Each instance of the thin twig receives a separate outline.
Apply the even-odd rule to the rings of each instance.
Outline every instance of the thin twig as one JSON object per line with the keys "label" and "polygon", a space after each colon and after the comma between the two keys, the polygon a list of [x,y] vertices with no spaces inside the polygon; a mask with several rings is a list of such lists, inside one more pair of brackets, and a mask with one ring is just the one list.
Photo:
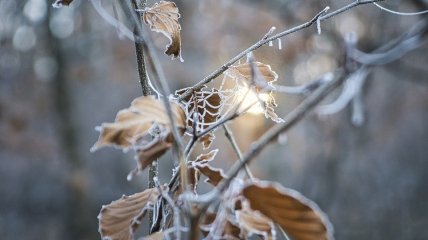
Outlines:
{"label": "thin twig", "polygon": [[[151,91],[148,82],[145,63],[143,44],[139,41],[135,41],[135,47],[137,60],[137,64],[139,76],[140,84],[142,88],[143,95],[146,96],[151,95]],[[135,40],[139,35],[138,28],[140,27],[141,23],[141,14],[137,13],[139,17],[139,21],[134,24],[134,31],[133,31]],[[136,0],[132,0],[132,2],[134,9],[143,8],[146,4],[146,0],[141,0],[139,5]]]}
{"label": "thin twig", "polygon": [[[266,38],[264,37],[260,40],[228,61],[227,63],[223,64],[220,68],[216,70],[179,96],[178,100],[181,101],[187,97],[195,90],[202,88],[203,86],[219,76],[231,66],[249,53],[257,49],[273,40],[277,39],[309,27],[313,25],[319,18],[319,21],[323,21],[348,10],[359,5],[369,4],[370,3],[384,1],[382,0],[357,0],[329,14],[325,14],[325,9],[317,14],[316,16],[309,21],[300,25],[284,31],[277,34],[271,37]],[[270,30],[265,36],[271,32]]]}
{"label": "thin twig", "polygon": [[[228,139],[232,146],[232,147],[236,154],[239,160],[239,161],[243,161],[243,157],[238,145],[232,133],[226,123],[225,125],[224,123],[223,128],[224,129],[226,138]],[[245,165],[245,168],[244,168],[247,175],[250,179],[253,179],[253,176],[250,169],[249,169],[248,165]]]}
{"label": "thin twig", "polygon": [[218,194],[224,191],[229,185],[234,177],[238,174],[241,169],[253,159],[268,145],[272,142],[283,132],[289,129],[297,123],[326,96],[335,89],[342,84],[346,76],[345,75],[342,70],[338,70],[338,72],[333,80],[321,86],[312,94],[304,100],[292,111],[284,118],[284,123],[278,124],[267,131],[257,142],[253,143],[250,150],[243,156],[242,161],[237,161],[231,168],[231,169],[227,175],[228,177],[217,185],[217,187],[205,195],[200,196],[202,202],[206,202],[201,209],[205,210]]}
{"label": "thin twig", "polygon": [[[148,81],[148,78],[146,70],[144,45],[142,41],[134,41],[135,46],[138,74],[143,96],[148,96],[152,94]],[[132,7],[126,4],[122,1],[120,3],[122,8],[129,20],[133,25],[133,33],[134,39],[138,39],[140,36],[140,30],[142,26],[141,15],[137,12],[138,18],[133,18],[133,11],[146,5],[146,0],[140,0],[137,5],[137,0],[131,0]],[[158,161],[153,161],[149,168],[148,175],[148,188],[154,188],[155,184],[154,179],[157,178],[158,172]],[[152,209],[149,213],[149,218],[150,226],[152,226],[154,222],[157,222],[156,217]]]}

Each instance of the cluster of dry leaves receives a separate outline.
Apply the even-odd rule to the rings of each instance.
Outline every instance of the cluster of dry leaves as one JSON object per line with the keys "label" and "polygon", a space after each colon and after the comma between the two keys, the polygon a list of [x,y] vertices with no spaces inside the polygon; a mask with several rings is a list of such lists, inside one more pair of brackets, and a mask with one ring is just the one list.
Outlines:
{"label": "cluster of dry leaves", "polygon": [[[172,181],[173,184],[160,185],[129,196],[125,196],[102,207],[99,217],[99,231],[103,239],[122,240],[134,239],[134,233],[140,224],[149,224],[142,221],[147,212],[162,209],[161,214],[156,214],[155,223],[159,224],[156,232],[141,239],[178,239],[181,232],[198,231],[207,239],[246,239],[255,234],[265,239],[275,239],[279,230],[283,230],[292,239],[298,240],[333,239],[332,228],[326,216],[314,203],[295,191],[283,187],[276,183],[252,179],[236,178],[231,180],[227,189],[218,194],[217,201],[213,201],[206,211],[202,212],[194,230],[181,225],[177,219],[182,218],[189,209],[198,209],[200,204],[183,195],[198,196],[198,184],[202,176],[214,187],[223,182],[229,177],[222,170],[211,166],[216,157],[219,149],[200,154],[196,159],[185,159],[187,173],[180,176],[187,176],[188,187],[180,186],[180,181]],[[163,102],[153,96],[144,96],[136,98],[128,108],[119,111],[113,123],[104,123],[99,127],[100,135],[92,150],[107,146],[113,146],[127,151],[134,150],[136,154],[137,168],[131,172],[131,176],[141,172],[173,146],[174,141],[185,142],[184,134],[191,135],[194,141],[195,137],[207,152],[215,138],[213,131],[204,131],[220,121],[231,109],[236,111],[237,106],[224,107],[225,96],[220,90],[204,88],[194,89],[192,94],[179,102],[177,97],[188,89],[177,90],[175,98],[170,98],[171,113],[167,112]],[[279,77],[268,64],[252,61],[230,67],[224,74],[227,78],[245,85],[256,94],[264,93],[269,95],[268,99],[259,99],[259,103],[264,107],[265,116],[276,122],[284,121],[273,112],[276,105],[272,92],[272,84]],[[153,31],[163,33],[170,41],[165,53],[174,57],[181,57],[180,25],[178,21],[180,15],[174,2],[161,1],[143,10],[143,19]],[[170,113],[181,134],[180,140],[173,137]],[[71,4],[72,0],[57,0],[54,5],[58,6]]]}

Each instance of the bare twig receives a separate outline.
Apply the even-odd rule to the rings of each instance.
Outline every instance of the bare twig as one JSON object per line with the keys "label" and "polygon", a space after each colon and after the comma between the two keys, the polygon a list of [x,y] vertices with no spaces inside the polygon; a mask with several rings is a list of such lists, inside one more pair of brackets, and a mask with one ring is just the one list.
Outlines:
{"label": "bare twig", "polygon": [[292,111],[284,118],[284,123],[278,124],[273,127],[266,132],[257,142],[253,143],[250,150],[243,156],[242,160],[235,163],[227,175],[228,177],[220,183],[217,187],[220,192],[229,186],[231,180],[237,175],[240,170],[260,153],[267,145],[273,141],[283,132],[289,129],[297,123],[327,95],[336,88],[344,81],[345,77],[343,71],[339,70],[334,79],[320,87],[311,95],[303,101]]}
{"label": "bare twig", "polygon": [[[384,1],[382,0],[357,0],[329,14],[325,14],[325,9],[317,14],[309,21],[300,25],[284,31],[270,37],[264,37],[260,40],[245,50],[241,52],[237,55],[224,64],[218,69],[216,70],[179,96],[179,101],[181,101],[187,97],[195,90],[199,89],[219,76],[231,66],[239,60],[244,57],[249,53],[257,49],[273,40],[277,39],[309,27],[318,21],[323,21],[328,19],[339,14],[359,5],[369,4],[370,3]],[[270,34],[272,30],[270,30],[265,36]]]}
{"label": "bare twig", "polygon": [[[226,138],[228,139],[232,146],[232,147],[236,154],[239,160],[239,161],[243,161],[243,157],[238,145],[232,133],[226,123],[225,125],[224,123],[223,128],[224,129]],[[250,169],[249,169],[248,165],[245,165],[245,168],[244,168],[247,175],[250,179],[253,179],[253,176]]]}
{"label": "bare twig", "polygon": [[[151,95],[151,91],[148,82],[145,64],[145,62],[143,45],[140,41],[135,41],[135,47],[137,60],[137,64],[140,82],[142,89],[143,95],[146,96]],[[139,21],[135,23],[134,29],[133,34],[134,32],[134,38],[137,39],[138,35],[139,35],[138,30],[141,24],[141,18],[140,13],[138,13],[139,19]],[[132,0],[133,9],[144,8],[146,4],[146,0],[141,0],[139,5],[136,0]]]}

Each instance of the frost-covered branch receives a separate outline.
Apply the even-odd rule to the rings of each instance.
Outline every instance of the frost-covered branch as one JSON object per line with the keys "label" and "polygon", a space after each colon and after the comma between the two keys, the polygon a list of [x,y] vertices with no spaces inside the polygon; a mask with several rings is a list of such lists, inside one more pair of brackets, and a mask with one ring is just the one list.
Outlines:
{"label": "frost-covered branch", "polygon": [[224,72],[231,66],[249,53],[272,41],[309,27],[316,23],[317,21],[321,22],[357,6],[371,3],[383,1],[384,0],[357,0],[331,13],[326,14],[326,9],[324,9],[316,15],[309,21],[300,25],[284,31],[270,37],[265,36],[273,33],[272,29],[260,40],[228,61],[219,68],[206,77],[189,89],[179,96],[180,101],[187,97],[195,90],[202,88],[203,86],[219,76]]}

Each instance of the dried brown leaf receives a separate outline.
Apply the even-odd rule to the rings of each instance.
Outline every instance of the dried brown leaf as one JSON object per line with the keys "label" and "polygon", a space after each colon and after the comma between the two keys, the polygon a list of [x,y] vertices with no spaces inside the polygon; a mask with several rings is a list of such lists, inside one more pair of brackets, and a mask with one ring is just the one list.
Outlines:
{"label": "dried brown leaf", "polygon": [[260,62],[251,62],[230,67],[224,74],[229,77],[235,79],[245,82],[254,88],[253,90],[255,94],[266,93],[268,94],[268,98],[264,100],[262,98],[258,99],[263,103],[262,106],[264,110],[265,117],[270,119],[276,122],[283,122],[283,120],[275,113],[274,109],[277,105],[273,96],[272,91],[273,87],[274,86],[270,85],[278,79],[278,75],[271,68],[271,66]]}
{"label": "dried brown leaf", "polygon": [[187,173],[189,185],[191,186],[194,193],[198,192],[197,191],[197,188],[200,177],[200,172],[196,169],[195,168],[190,166],[189,168],[188,166],[188,175]]}
{"label": "dried brown leaf", "polygon": [[277,115],[274,110],[274,106],[275,108],[277,105],[274,98],[273,97],[272,93],[270,93],[268,98],[267,101],[264,101],[264,109],[265,109],[264,113],[266,118],[269,118],[275,122],[280,123],[285,121]]}
{"label": "dried brown leaf", "polygon": [[[221,239],[229,239],[227,240],[241,239],[240,236],[241,232],[239,227],[233,224],[228,220],[224,220],[226,221],[223,227],[223,229]],[[217,216],[215,213],[213,213],[207,212],[202,219],[200,226],[200,229],[204,236],[207,237],[210,231],[213,230],[212,225],[215,220]]]}
{"label": "dried brown leaf", "polygon": [[[155,135],[148,143],[141,146],[137,148],[137,162],[138,166],[136,170],[141,171],[151,164],[155,160],[159,157],[163,155],[172,145],[173,139],[172,133],[168,131],[164,130],[163,132],[159,133],[159,135]],[[147,137],[152,137],[151,135]]]}
{"label": "dried brown leaf", "polygon": [[193,161],[200,164],[204,164],[209,162],[213,160],[217,154],[219,150],[218,149],[214,149],[208,153],[201,154]]}
{"label": "dried brown leaf", "polygon": [[208,133],[199,138],[198,141],[202,143],[203,147],[204,150],[209,148],[214,140],[215,139],[215,135],[211,132],[209,133]]}
{"label": "dried brown leaf", "polygon": [[[227,70],[224,73],[226,76],[243,81],[247,82],[247,83],[252,85],[253,84],[252,67],[250,63],[243,63],[245,64],[241,64],[233,66],[232,66]],[[266,82],[271,83],[277,81],[278,77],[277,73],[272,70],[270,65],[265,64],[260,62],[254,62],[254,66],[257,67],[257,70]]]}
{"label": "dried brown leaf", "polygon": [[[156,99],[152,96],[145,96],[134,99],[129,108],[119,111],[117,115],[114,123],[103,123],[100,128],[100,135],[98,140],[91,149],[92,152],[102,147],[109,146],[113,146],[121,148],[125,151],[132,147],[137,151],[137,161],[138,167],[128,177],[130,180],[134,174],[142,170],[163,154],[171,147],[174,140],[172,135],[168,116],[162,101]],[[185,125],[185,114],[180,105],[171,102],[173,116],[179,128],[184,129]]]}
{"label": "dried brown leaf", "polygon": [[103,206],[98,216],[99,222],[99,231],[102,238],[107,238],[113,240],[129,240],[133,239],[133,234],[149,206],[157,200],[159,194],[158,189],[152,188],[129,196],[124,196],[118,200],[114,201],[107,205]]}
{"label": "dried brown leaf", "polygon": [[[139,138],[145,136],[152,127],[154,123],[165,126],[166,129],[169,129],[169,119],[162,101],[158,100],[152,96],[143,96],[133,100],[130,107],[119,111],[117,115],[114,123],[103,123],[100,128],[100,135],[98,140],[92,148],[91,150],[94,151],[106,146],[115,146],[127,150],[135,144]],[[185,127],[185,114],[178,104],[171,102],[171,106],[174,117],[178,127],[183,128]]]}
{"label": "dried brown leaf", "polygon": [[260,182],[249,185],[243,189],[243,194],[248,200],[252,209],[259,211],[264,215],[271,219],[285,230],[290,237],[295,240],[320,240],[333,239],[333,229],[327,217],[319,208],[315,203],[294,190],[285,188],[277,184],[269,182]]}
{"label": "dried brown leaf", "polygon": [[202,174],[206,176],[207,178],[206,182],[207,182],[215,186],[217,186],[218,183],[225,178],[226,178],[226,175],[224,174],[222,169],[216,168],[213,167],[207,164],[194,163],[193,165],[195,169],[199,170]]}
{"label": "dried brown leaf", "polygon": [[261,236],[265,239],[274,239],[275,233],[275,229],[272,220],[259,213],[258,211],[254,211],[247,207],[242,210],[236,211],[236,218],[242,233],[246,234],[246,238],[250,237],[253,233]]}
{"label": "dried brown leaf", "polygon": [[193,190],[196,194],[197,187],[200,177],[200,172],[194,165],[194,163],[203,164],[205,164],[213,160],[218,152],[218,149],[216,149],[209,152],[210,153],[201,154],[193,161],[189,162],[188,172],[189,184],[193,186]]}
{"label": "dried brown leaf", "polygon": [[[198,127],[201,129],[205,129],[208,125],[216,122],[220,116],[219,112],[221,107],[222,101],[220,94],[217,89],[210,90],[202,89],[193,92],[193,94],[186,97],[182,100],[187,104],[186,113],[188,121],[188,126],[193,126],[193,113],[197,112]],[[176,91],[175,94],[180,95],[184,93],[189,88],[185,88]],[[195,109],[195,105],[197,106]]]}
{"label": "dried brown leaf", "polygon": [[65,6],[67,6],[74,0],[56,0],[52,5],[53,7],[58,8]]}
{"label": "dried brown leaf", "polygon": [[167,37],[170,41],[166,48],[165,54],[174,56],[173,58],[181,57],[181,38],[180,33],[181,27],[178,20],[180,16],[177,6],[174,2],[161,1],[156,3],[151,7],[145,9],[143,19],[145,23],[149,25],[151,30],[157,32],[161,33]]}
{"label": "dried brown leaf", "polygon": [[141,240],[163,240],[165,236],[165,233],[163,232],[158,232],[154,233],[150,235],[140,238],[138,239]]}

